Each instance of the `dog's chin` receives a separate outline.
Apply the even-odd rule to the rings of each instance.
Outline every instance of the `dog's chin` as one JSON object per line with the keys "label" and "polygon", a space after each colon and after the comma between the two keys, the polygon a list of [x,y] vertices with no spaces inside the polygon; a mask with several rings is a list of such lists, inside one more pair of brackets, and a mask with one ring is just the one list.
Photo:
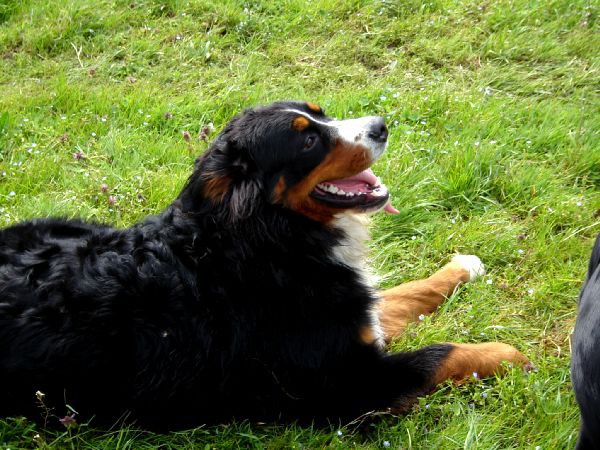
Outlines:
{"label": "dog's chin", "polygon": [[367,169],[359,173],[350,177],[340,179],[323,181],[315,186],[309,195],[315,200],[326,206],[335,210],[346,211],[350,211],[360,213],[372,213],[384,209],[386,212],[393,213],[399,212],[389,203],[390,195],[388,189],[372,171],[371,169]]}

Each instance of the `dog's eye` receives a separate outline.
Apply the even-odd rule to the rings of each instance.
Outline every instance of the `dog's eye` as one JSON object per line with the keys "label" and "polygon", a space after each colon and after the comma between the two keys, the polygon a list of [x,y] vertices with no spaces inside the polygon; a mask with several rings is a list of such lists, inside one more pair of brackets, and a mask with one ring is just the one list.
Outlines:
{"label": "dog's eye", "polygon": [[308,150],[312,148],[315,144],[317,140],[317,136],[313,135],[309,135],[306,139],[304,145],[304,150]]}

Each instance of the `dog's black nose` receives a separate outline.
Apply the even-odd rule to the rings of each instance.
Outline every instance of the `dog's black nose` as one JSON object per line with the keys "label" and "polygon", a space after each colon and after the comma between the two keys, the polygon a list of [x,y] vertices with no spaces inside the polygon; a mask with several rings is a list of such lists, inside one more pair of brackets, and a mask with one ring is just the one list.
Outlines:
{"label": "dog's black nose", "polygon": [[368,134],[369,138],[373,139],[374,141],[381,142],[385,142],[388,137],[388,131],[383,118],[382,117],[378,117],[373,120],[369,126]]}

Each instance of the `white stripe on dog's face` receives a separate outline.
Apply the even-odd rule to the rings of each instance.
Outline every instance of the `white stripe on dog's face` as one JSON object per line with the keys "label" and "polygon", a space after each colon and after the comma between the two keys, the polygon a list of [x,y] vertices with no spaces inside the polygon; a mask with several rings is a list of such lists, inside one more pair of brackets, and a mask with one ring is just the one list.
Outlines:
{"label": "white stripe on dog's face", "polygon": [[312,122],[328,128],[331,130],[333,138],[338,139],[349,145],[362,145],[370,150],[373,161],[379,158],[386,148],[387,142],[380,142],[369,137],[369,131],[374,124],[379,118],[375,116],[370,116],[354,119],[340,120],[322,121],[303,111],[292,109],[287,109],[286,112],[292,112],[307,118]]}

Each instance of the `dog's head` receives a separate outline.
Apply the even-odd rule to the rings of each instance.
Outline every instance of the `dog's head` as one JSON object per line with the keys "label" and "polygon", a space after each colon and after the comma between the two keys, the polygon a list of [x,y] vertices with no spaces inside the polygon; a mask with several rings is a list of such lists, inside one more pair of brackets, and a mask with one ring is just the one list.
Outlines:
{"label": "dog's head", "polygon": [[298,102],[278,102],[267,106],[248,109],[230,121],[205,154],[199,159],[196,171],[192,178],[198,178],[199,184],[196,194],[216,205],[224,205],[231,219],[247,218],[261,201],[282,206],[325,224],[340,212],[372,212],[384,208],[390,212],[394,211],[388,202],[390,193],[369,168],[381,155],[387,146],[388,132],[382,117],[368,117],[346,120],[335,120],[325,115],[317,104]]}

